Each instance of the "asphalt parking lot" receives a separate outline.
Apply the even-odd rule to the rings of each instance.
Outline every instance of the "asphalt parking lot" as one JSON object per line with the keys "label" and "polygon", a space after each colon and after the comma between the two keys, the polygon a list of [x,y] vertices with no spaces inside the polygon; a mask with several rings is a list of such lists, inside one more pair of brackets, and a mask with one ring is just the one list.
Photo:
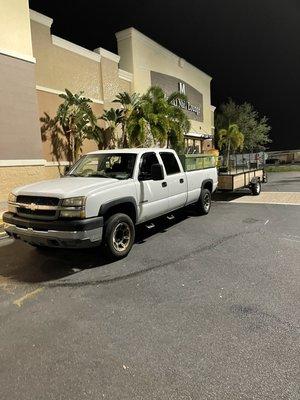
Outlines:
{"label": "asphalt parking lot", "polygon": [[[38,399],[107,399],[116,400],[155,399],[159,400],[188,399],[229,399],[269,399],[300,400],[300,206],[289,204],[250,203],[232,201],[246,196],[240,195],[217,195],[209,216],[199,217],[190,210],[179,213],[173,222],[161,222],[154,230],[139,229],[136,244],[126,259],[108,264],[97,250],[78,251],[52,250],[42,253],[22,243],[5,240],[0,241],[0,372],[1,398],[13,400]],[[263,192],[300,193],[300,173],[272,174]]]}

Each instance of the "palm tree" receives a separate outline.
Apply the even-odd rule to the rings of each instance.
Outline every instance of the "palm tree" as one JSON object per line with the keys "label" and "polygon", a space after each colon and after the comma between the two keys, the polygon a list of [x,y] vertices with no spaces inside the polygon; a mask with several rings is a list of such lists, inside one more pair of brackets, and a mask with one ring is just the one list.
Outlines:
{"label": "palm tree", "polygon": [[176,91],[167,97],[160,87],[154,86],[149,88],[145,95],[141,97],[139,104],[132,113],[127,124],[129,140],[130,144],[137,145],[141,145],[147,142],[147,144],[151,142],[162,146],[166,144],[170,145],[174,148],[178,148],[183,142],[184,133],[188,132],[190,128],[190,123],[186,115],[183,110],[174,104],[178,100],[187,101],[186,96]]}
{"label": "palm tree", "polygon": [[123,120],[123,110],[112,108],[108,110],[104,110],[103,115],[99,118],[105,122],[106,126],[102,127],[97,126],[90,132],[89,139],[93,140],[97,143],[98,149],[116,148],[117,140],[115,136],[115,132],[118,125],[122,124]]}
{"label": "palm tree", "polygon": [[184,134],[190,132],[191,124],[187,116],[182,109],[174,105],[179,101],[183,101],[186,102],[187,100],[186,96],[178,92],[173,92],[167,99],[169,106],[169,114],[170,128],[168,134],[168,146],[179,151],[183,149],[184,145]]}
{"label": "palm tree", "polygon": [[244,142],[244,135],[239,131],[239,127],[235,124],[230,124],[232,125],[229,125],[228,129],[220,129],[218,133],[218,145],[220,149],[220,150],[224,149],[226,153],[226,165],[228,168],[230,151],[234,152],[238,150],[242,150]]}
{"label": "palm tree", "polygon": [[65,101],[60,104],[54,118],[52,118],[46,113],[39,120],[43,123],[41,127],[42,138],[45,142],[49,134],[52,146],[52,154],[56,157],[60,158],[64,155],[69,162],[72,163],[77,160],[80,151],[84,140],[89,137],[92,131],[96,128],[97,118],[93,112],[90,104],[92,101],[86,97],[82,96],[83,92],[79,92],[78,94],[73,94],[67,89],[65,89],[65,93],[58,95]]}
{"label": "palm tree", "polygon": [[127,123],[133,112],[139,104],[140,100],[140,95],[136,93],[130,94],[126,92],[123,92],[118,94],[113,102],[119,103],[122,105],[123,113],[123,118],[121,123],[122,127],[122,130],[121,145],[123,148],[128,146],[127,129]]}

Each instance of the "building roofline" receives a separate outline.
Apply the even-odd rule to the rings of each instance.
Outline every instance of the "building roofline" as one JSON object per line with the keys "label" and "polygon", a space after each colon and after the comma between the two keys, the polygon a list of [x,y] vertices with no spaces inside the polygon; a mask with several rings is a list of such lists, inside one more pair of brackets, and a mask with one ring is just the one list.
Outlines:
{"label": "building roofline", "polygon": [[118,41],[120,41],[129,38],[135,37],[141,40],[148,45],[157,49],[158,49],[165,54],[165,55],[176,59],[179,65],[182,67],[185,63],[190,67],[194,69],[198,72],[202,74],[211,80],[213,78],[207,74],[184,59],[166,48],[136,29],[132,27],[131,27],[124,30],[117,32],[115,35]]}
{"label": "building roofline", "polygon": [[92,61],[100,62],[101,58],[101,55],[75,44],[57,36],[51,34],[53,46],[54,45],[55,45],[69,51],[73,52],[82,56],[94,60]]}
{"label": "building roofline", "polygon": [[[98,48],[93,51],[85,48],[67,40],[51,34],[52,38],[52,43],[67,50],[71,51],[80,55],[91,59],[95,61],[100,62],[101,56],[109,59],[119,64],[120,56],[105,49],[101,47]],[[40,13],[30,9],[30,20],[34,21],[50,28],[53,22],[53,19]]]}
{"label": "building roofline", "polygon": [[102,57],[107,58],[117,63],[119,63],[120,59],[120,56],[105,49],[101,47],[94,49],[94,52],[98,54]]}
{"label": "building roofline", "polygon": [[30,19],[36,22],[46,26],[50,28],[52,26],[53,20],[53,19],[38,12],[31,9],[29,10],[30,14]]}
{"label": "building roofline", "polygon": [[120,78],[127,81],[132,82],[133,80],[133,74],[127,71],[120,69],[119,70],[119,78]]}

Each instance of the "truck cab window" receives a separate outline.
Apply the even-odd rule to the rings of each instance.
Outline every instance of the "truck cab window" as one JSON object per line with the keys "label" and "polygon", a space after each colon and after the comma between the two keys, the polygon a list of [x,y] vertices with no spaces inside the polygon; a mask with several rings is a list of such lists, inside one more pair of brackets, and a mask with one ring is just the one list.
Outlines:
{"label": "truck cab window", "polygon": [[169,152],[160,152],[160,155],[163,161],[163,162],[167,175],[171,175],[173,174],[180,173],[180,168],[176,159],[173,153]]}
{"label": "truck cab window", "polygon": [[155,153],[153,152],[145,153],[141,158],[140,164],[139,179],[140,180],[150,180],[151,178],[151,168],[153,164],[158,164],[159,162]]}

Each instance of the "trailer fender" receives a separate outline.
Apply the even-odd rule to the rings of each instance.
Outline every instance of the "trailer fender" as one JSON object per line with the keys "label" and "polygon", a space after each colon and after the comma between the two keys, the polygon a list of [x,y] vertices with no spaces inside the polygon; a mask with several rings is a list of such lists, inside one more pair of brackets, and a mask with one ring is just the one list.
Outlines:
{"label": "trailer fender", "polygon": [[261,177],[253,177],[250,182],[250,185],[252,185],[256,183],[261,181],[260,178]]}

